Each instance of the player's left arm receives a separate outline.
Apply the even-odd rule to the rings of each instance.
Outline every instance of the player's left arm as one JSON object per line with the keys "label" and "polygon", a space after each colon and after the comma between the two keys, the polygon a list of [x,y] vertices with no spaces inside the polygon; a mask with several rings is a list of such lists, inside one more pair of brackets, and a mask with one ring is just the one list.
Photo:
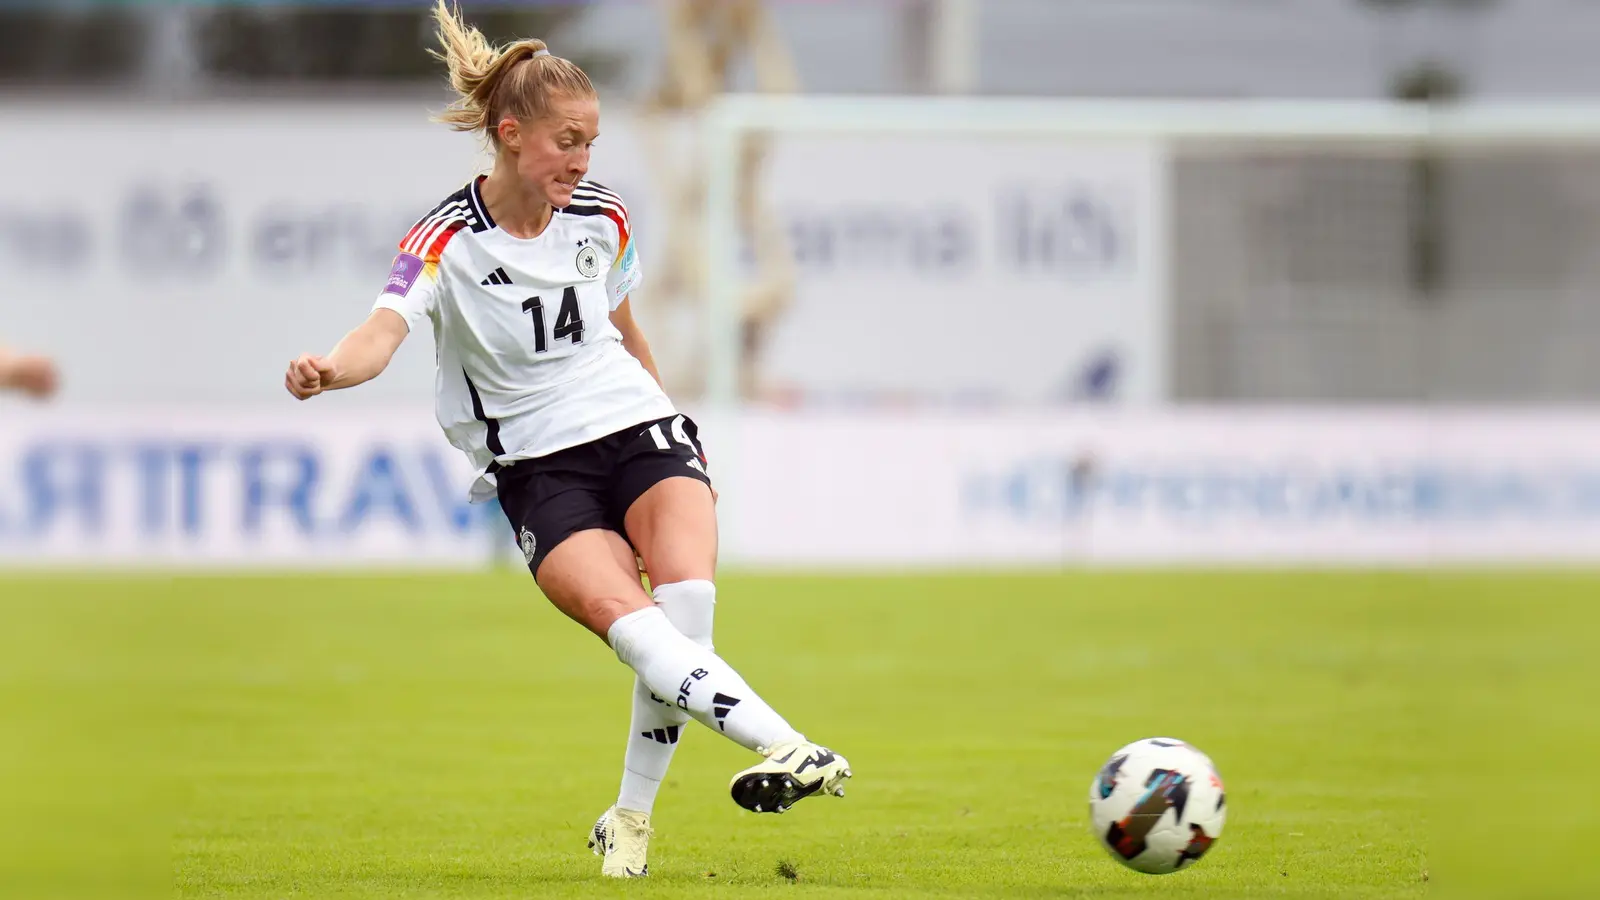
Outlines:
{"label": "player's left arm", "polygon": [[612,310],[609,317],[611,322],[621,335],[624,349],[637,359],[654,380],[665,389],[647,340],[631,311],[630,299],[625,297],[619,306]]}
{"label": "player's left arm", "polygon": [[619,197],[611,195],[615,202],[614,207],[608,207],[607,216],[617,230],[611,248],[613,254],[612,263],[605,280],[611,322],[621,335],[624,348],[635,357],[658,384],[664,387],[647,341],[631,312],[630,294],[642,281],[642,270],[630,226],[627,210]]}

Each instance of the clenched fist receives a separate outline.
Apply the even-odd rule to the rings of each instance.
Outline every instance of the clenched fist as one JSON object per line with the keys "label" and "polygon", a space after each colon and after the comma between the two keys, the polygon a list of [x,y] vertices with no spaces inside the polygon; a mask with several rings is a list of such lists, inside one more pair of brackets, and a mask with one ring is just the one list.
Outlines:
{"label": "clenched fist", "polygon": [[58,387],[59,377],[54,363],[46,357],[29,355],[19,356],[9,356],[0,350],[0,387],[14,388],[36,399],[46,399],[53,395]]}
{"label": "clenched fist", "polygon": [[285,383],[287,390],[298,399],[304,400],[317,395],[328,389],[336,377],[336,367],[332,362],[324,358],[308,354],[304,354],[289,363]]}

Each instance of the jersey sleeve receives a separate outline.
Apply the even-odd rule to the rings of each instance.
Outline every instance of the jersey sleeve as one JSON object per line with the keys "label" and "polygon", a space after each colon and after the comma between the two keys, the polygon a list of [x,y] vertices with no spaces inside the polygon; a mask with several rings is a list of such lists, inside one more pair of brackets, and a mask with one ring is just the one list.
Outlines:
{"label": "jersey sleeve", "polygon": [[424,258],[403,250],[395,257],[385,286],[373,305],[373,309],[391,309],[403,317],[411,331],[415,332],[421,323],[429,319],[435,307],[435,298],[439,282],[437,265],[429,266]]}
{"label": "jersey sleeve", "polygon": [[438,295],[442,288],[440,273],[440,258],[449,240],[467,224],[461,219],[443,219],[436,216],[419,223],[401,242],[384,288],[374,303],[373,309],[387,308],[399,313],[406,321],[411,331],[416,331],[421,323],[430,319],[437,307]]}
{"label": "jersey sleeve", "polygon": [[630,229],[625,206],[619,215],[610,216],[618,230],[618,237],[615,258],[606,280],[608,294],[611,310],[617,309],[633,290],[637,289],[642,280],[642,272]]}

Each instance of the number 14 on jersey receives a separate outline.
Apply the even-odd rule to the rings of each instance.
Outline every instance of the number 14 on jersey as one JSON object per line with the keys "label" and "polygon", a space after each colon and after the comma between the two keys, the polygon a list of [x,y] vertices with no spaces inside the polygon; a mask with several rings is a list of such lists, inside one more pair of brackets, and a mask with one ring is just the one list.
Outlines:
{"label": "number 14 on jersey", "polygon": [[[570,337],[572,345],[581,343],[584,328],[575,287],[569,286],[564,290],[551,339],[558,340]],[[523,311],[531,314],[535,331],[535,352],[546,352],[548,348],[544,307],[540,297],[534,296],[523,302],[522,307]]]}

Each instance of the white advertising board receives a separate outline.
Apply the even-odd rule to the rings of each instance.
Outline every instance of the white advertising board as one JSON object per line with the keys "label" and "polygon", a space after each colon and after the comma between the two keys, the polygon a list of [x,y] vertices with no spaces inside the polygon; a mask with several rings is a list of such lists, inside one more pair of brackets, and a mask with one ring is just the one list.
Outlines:
{"label": "white advertising board", "polygon": [[779,141],[767,182],[773,206],[784,217],[797,264],[798,288],[792,304],[780,318],[759,371],[769,383],[810,397],[936,399],[941,401],[1042,404],[1097,395],[1140,404],[1166,398],[1167,159],[1152,141],[1082,142],[1022,137],[807,135]]}
{"label": "white advertising board", "polygon": [[496,506],[467,504],[466,487],[472,471],[464,456],[448,444],[426,408],[357,414],[309,404],[286,413],[242,415],[225,410],[23,414],[8,409],[0,436],[0,564],[39,566],[324,568],[378,566],[464,568],[487,566],[495,547],[510,549],[509,533]]}
{"label": "white advertising board", "polygon": [[727,535],[730,556],[755,564],[813,565],[1167,564],[1357,565],[1600,560],[1600,415],[1269,411],[1265,410],[942,418],[746,417],[737,428],[739,529]]}
{"label": "white advertising board", "polygon": [[[724,564],[756,569],[1129,565],[1334,566],[1600,562],[1600,414],[1554,413],[1301,412],[1260,410],[986,417],[755,415],[700,423],[719,491]],[[441,437],[426,408],[355,414],[310,404],[277,413],[181,410],[112,413],[8,411],[0,437],[0,562],[13,565],[326,567],[403,566],[477,568],[514,550],[497,508],[465,503],[468,465]]]}
{"label": "white advertising board", "polygon": [[[398,241],[413,222],[485,166],[477,140],[428,121],[440,102],[239,100],[182,104],[5,101],[0,113],[0,264],[8,275],[0,300],[0,340],[52,353],[64,364],[66,397],[74,402],[259,404],[278,400],[284,362],[301,352],[323,352],[366,315],[385,278]],[[840,135],[776,140],[763,184],[795,260],[795,295],[775,321],[758,365],[764,381],[805,398],[1042,401],[1089,392],[1136,401],[1159,399],[1164,391],[1165,162],[1151,144]],[[627,108],[607,104],[590,175],[628,198],[647,278],[635,302],[669,380],[693,371],[705,348],[703,298],[665,300],[665,249],[671,230],[701,226],[670,221],[661,206],[664,150],[685,154],[695,132],[687,120],[665,129],[660,147]],[[409,341],[383,379],[330,404],[426,403],[432,392],[431,339]],[[115,145],[62,139],[88,122]],[[698,260],[703,239],[691,236],[684,250]],[[187,374],[175,385],[170,365]]]}

